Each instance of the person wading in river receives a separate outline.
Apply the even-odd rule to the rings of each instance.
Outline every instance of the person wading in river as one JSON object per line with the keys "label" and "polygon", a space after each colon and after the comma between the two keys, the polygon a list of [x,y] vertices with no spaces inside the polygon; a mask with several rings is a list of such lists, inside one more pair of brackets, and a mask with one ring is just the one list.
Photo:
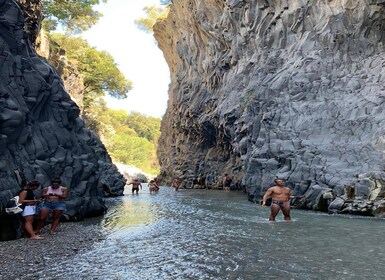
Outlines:
{"label": "person wading in river", "polygon": [[139,191],[139,186],[142,191],[142,186],[138,179],[135,179],[134,181],[129,184],[130,185],[132,185],[132,193],[133,195],[135,191],[136,193],[137,195]]}
{"label": "person wading in river", "polygon": [[290,212],[290,204],[289,199],[293,197],[291,194],[291,188],[284,186],[285,181],[281,179],[274,179],[275,186],[269,188],[263,196],[262,207],[266,207],[266,203],[267,199],[271,196],[272,198],[272,202],[270,207],[271,213],[270,211],[269,221],[275,221],[275,218],[281,209],[283,214],[286,221],[291,221]]}

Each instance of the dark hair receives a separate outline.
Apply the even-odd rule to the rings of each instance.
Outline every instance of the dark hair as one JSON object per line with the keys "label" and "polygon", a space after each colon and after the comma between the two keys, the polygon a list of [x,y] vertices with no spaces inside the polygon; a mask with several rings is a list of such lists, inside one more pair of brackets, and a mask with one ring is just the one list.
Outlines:
{"label": "dark hair", "polygon": [[52,183],[59,183],[60,185],[61,181],[60,178],[54,178],[53,180],[52,178]]}
{"label": "dark hair", "polygon": [[35,186],[39,186],[40,185],[39,181],[34,179],[35,180],[30,181],[27,185],[29,187]]}

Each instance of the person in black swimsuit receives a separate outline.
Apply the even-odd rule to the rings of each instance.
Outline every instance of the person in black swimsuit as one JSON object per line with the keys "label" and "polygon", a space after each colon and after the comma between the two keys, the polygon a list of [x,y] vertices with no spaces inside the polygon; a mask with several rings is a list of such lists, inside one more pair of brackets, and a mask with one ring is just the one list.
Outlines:
{"label": "person in black swimsuit", "polygon": [[136,193],[137,195],[139,191],[139,186],[142,191],[142,186],[138,179],[135,179],[134,181],[129,184],[130,185],[132,185],[132,193],[133,195],[135,191]]}

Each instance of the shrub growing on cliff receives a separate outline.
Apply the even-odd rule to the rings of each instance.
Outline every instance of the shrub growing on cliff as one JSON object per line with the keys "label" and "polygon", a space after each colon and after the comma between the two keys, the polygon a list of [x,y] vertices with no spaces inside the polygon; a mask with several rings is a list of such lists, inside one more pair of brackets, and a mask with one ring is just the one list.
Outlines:
{"label": "shrub growing on cliff", "polygon": [[152,32],[153,25],[155,24],[158,19],[166,18],[168,13],[168,8],[152,6],[148,6],[143,9],[147,15],[147,17],[135,20],[135,24],[137,25],[140,30],[147,32]]}

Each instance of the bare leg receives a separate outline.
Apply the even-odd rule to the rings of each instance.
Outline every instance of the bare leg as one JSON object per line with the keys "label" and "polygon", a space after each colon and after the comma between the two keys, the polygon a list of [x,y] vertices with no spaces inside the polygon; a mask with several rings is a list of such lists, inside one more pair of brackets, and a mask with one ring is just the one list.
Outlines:
{"label": "bare leg", "polygon": [[269,221],[275,221],[275,217],[276,217],[280,209],[280,207],[279,206],[272,203],[270,208],[271,212],[269,217]]}
{"label": "bare leg", "polygon": [[37,240],[42,239],[44,239],[37,235],[36,235],[33,229],[33,226],[32,226],[34,218],[34,215],[29,215],[31,216],[26,216],[24,217],[25,221],[24,226],[25,231],[26,231],[30,238],[31,239]]}
{"label": "bare leg", "polygon": [[52,221],[51,225],[50,234],[55,234],[56,229],[60,221],[60,217],[61,217],[63,211],[61,210],[54,210],[53,213]]}
{"label": "bare leg", "polygon": [[284,216],[284,218],[286,221],[290,221],[291,220],[290,213],[290,203],[288,202],[287,201],[281,209]]}
{"label": "bare leg", "polygon": [[40,212],[39,219],[36,229],[36,231],[34,232],[38,233],[39,233],[39,232],[44,225],[47,218],[50,213],[50,210],[45,209],[41,209]]}

